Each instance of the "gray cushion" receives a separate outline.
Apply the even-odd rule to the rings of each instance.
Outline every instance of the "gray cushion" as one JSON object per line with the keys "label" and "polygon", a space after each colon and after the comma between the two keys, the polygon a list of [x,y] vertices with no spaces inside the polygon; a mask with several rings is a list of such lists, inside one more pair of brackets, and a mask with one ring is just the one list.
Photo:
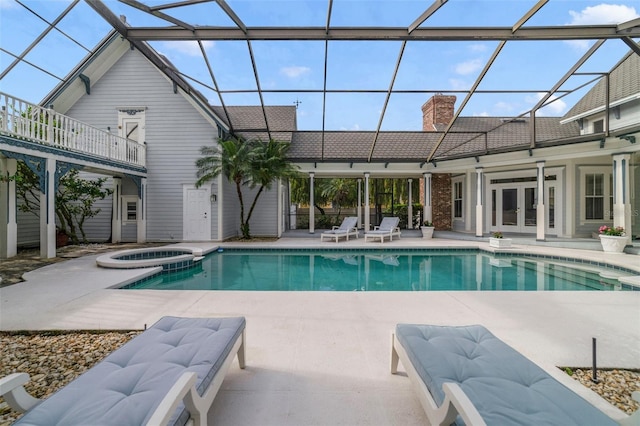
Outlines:
{"label": "gray cushion", "polygon": [[[442,404],[444,397],[442,384],[448,382],[457,383],[470,399],[488,425],[596,425],[601,426],[618,424],[610,418],[552,377],[539,367],[479,325],[459,327],[403,324],[397,324],[396,334],[413,365],[424,382],[438,405]],[[459,416],[455,424],[465,424]]]}
{"label": "gray cushion", "polygon": [[[145,424],[165,395],[184,372],[196,372],[198,376],[197,383],[198,392],[202,395],[232,348],[235,341],[245,327],[245,318],[188,318],[164,317],[150,328],[111,354],[98,364],[25,414],[17,423],[21,425],[137,425]],[[185,424],[189,416],[181,403],[168,424]]]}

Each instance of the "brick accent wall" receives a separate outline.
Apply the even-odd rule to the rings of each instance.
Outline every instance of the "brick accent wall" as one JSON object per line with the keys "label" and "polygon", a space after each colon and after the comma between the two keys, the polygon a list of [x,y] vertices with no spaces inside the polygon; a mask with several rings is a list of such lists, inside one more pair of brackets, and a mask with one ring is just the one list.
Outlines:
{"label": "brick accent wall", "polygon": [[432,174],[432,213],[434,225],[437,230],[452,230],[452,209],[451,180],[450,174]]}

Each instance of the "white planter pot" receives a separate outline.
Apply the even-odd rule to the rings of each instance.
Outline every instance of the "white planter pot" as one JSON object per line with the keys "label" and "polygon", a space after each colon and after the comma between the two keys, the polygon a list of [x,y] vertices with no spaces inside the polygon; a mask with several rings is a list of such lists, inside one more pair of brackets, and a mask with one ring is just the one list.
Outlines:
{"label": "white planter pot", "polygon": [[497,238],[491,237],[489,241],[491,247],[500,248],[506,248],[511,247],[511,245],[512,239],[508,238]]}
{"label": "white planter pot", "polygon": [[627,242],[627,236],[619,236],[599,235],[602,247],[604,252],[609,253],[621,253],[623,252]]}
{"label": "white planter pot", "polygon": [[422,236],[425,239],[430,239],[433,237],[434,227],[431,227],[421,226]]}

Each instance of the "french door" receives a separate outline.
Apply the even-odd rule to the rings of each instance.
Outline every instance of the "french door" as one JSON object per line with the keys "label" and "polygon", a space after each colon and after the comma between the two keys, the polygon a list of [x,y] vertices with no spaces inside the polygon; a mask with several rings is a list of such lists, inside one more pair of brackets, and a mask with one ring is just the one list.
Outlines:
{"label": "french door", "polygon": [[[491,230],[514,233],[530,233],[535,234],[537,229],[537,206],[538,198],[536,182],[519,182],[492,186],[491,191],[492,212],[491,223]],[[556,183],[547,182],[545,186],[545,222],[546,226],[545,233],[550,234],[558,234],[555,228],[556,220]]]}

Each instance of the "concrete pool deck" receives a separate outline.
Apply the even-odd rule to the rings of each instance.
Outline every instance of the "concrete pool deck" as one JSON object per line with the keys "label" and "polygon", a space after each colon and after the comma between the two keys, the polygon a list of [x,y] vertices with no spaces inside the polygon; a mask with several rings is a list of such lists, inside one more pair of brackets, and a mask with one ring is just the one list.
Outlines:
{"label": "concrete pool deck", "polygon": [[[77,329],[141,329],[166,315],[203,317],[244,315],[247,319],[247,369],[239,370],[235,361],[210,412],[210,421],[220,425],[426,425],[426,418],[409,380],[404,374],[391,375],[389,371],[391,332],[399,322],[451,325],[481,324],[615,419],[625,416],[595,394],[561,372],[556,366],[591,366],[591,338],[598,338],[598,367],[640,368],[640,292],[279,292],[118,290],[109,288],[119,283],[136,279],[149,270],[110,270],[96,266],[96,254],[54,264],[25,274],[25,282],[0,288],[0,330]],[[337,243],[320,241],[316,238],[283,238],[277,241],[260,243],[223,243],[223,247],[322,248],[343,248],[487,247],[487,243],[456,240],[407,238],[383,244],[353,240]],[[609,255],[596,251],[517,245],[513,250],[605,261],[640,272],[640,256],[627,254]],[[213,243],[184,243],[171,246],[211,249],[217,245]]]}

